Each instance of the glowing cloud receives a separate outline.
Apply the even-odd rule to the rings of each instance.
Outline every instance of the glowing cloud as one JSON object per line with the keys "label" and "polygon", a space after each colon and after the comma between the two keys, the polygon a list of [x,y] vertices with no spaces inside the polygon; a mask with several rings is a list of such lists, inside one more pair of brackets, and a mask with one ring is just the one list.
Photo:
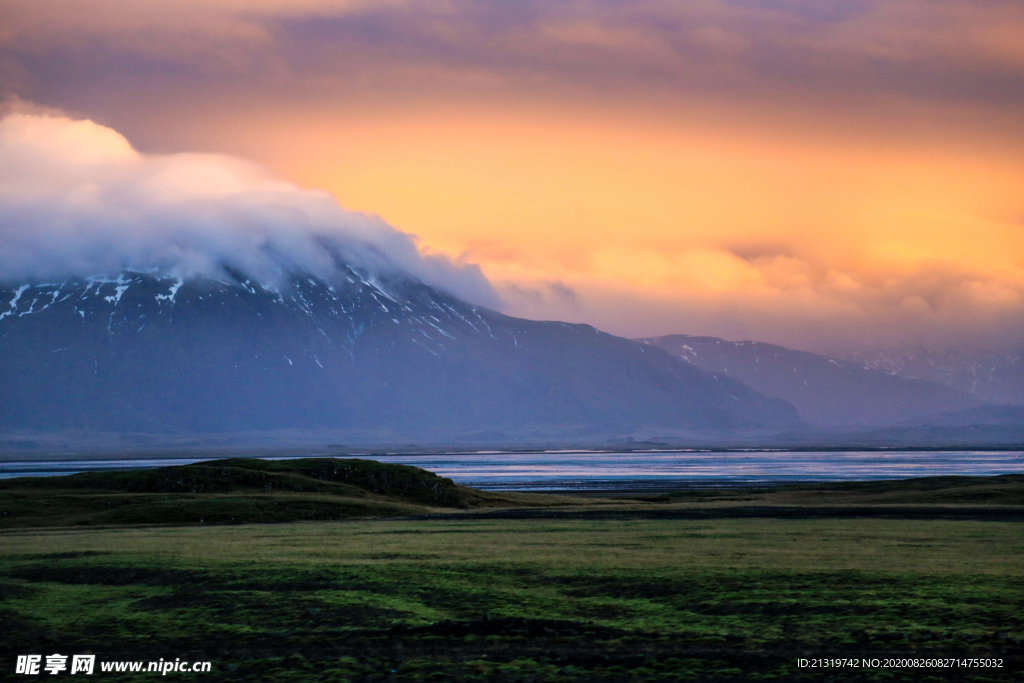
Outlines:
{"label": "glowing cloud", "polygon": [[495,304],[494,292],[475,266],[453,263],[443,256],[420,253],[414,238],[371,216],[345,211],[325,192],[304,190],[278,179],[256,165],[224,155],[198,154],[146,155],[136,152],[124,137],[103,125],[56,116],[14,113],[0,121],[0,278],[44,278],[112,272],[123,268],[168,270],[180,275],[217,275],[228,265],[269,284],[277,284],[286,270],[297,266],[327,277],[335,270],[335,256],[371,272],[409,274],[475,302]]}
{"label": "glowing cloud", "polygon": [[[225,157],[141,155],[138,180],[125,181],[129,159],[98,163],[34,204],[37,210],[81,211],[97,176],[95,235],[131,215],[169,235],[171,212],[140,210],[134,205],[177,207],[179,224],[218,223],[212,234],[302,251],[284,224],[310,235],[325,221],[372,242],[392,233],[365,228],[376,220],[339,211],[329,198],[294,187],[324,187],[345,206],[370,213],[423,238],[419,248],[400,232],[386,253],[442,282],[468,279],[459,292],[487,291],[479,271],[460,265],[460,254],[474,260],[504,298],[504,311],[520,315],[588,322],[629,337],[681,332],[759,339],[817,350],[894,344],[1020,346],[1024,327],[1024,88],[1024,6],[1015,0],[966,3],[955,0],[628,0],[555,2],[491,0],[218,0],[171,3],[142,0],[22,2],[0,0],[0,95],[12,93],[75,111],[122,131],[143,151],[213,150],[257,161],[276,175]],[[110,131],[81,153],[137,155]],[[13,211],[41,190],[23,187],[6,206]],[[33,262],[8,239],[9,264]],[[187,252],[200,261],[224,245],[205,245]],[[30,157],[59,138],[44,133]],[[455,260],[425,258],[422,244]],[[65,171],[42,173],[43,188]],[[118,234],[116,254],[132,245]],[[82,250],[68,246],[65,262]]]}

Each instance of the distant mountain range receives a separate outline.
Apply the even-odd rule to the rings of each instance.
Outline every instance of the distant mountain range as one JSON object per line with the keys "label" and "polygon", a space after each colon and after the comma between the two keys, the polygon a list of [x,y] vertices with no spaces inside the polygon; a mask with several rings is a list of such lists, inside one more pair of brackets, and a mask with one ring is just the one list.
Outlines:
{"label": "distant mountain range", "polygon": [[0,449],[51,448],[43,443],[82,443],[101,435],[131,435],[127,443],[143,444],[154,434],[160,443],[255,443],[269,434],[267,443],[604,443],[624,443],[656,437],[672,444],[864,444],[1011,444],[1024,438],[1024,406],[993,405],[991,401],[1024,403],[1020,357],[871,352],[839,359],[762,343],[683,335],[627,340],[582,325],[517,319],[464,301],[404,275],[376,276],[342,264],[329,280],[296,270],[279,288],[258,283],[238,272],[182,280],[162,273],[132,271],[45,283],[8,283],[0,291]]}
{"label": "distant mountain range", "polygon": [[635,340],[644,345],[663,349],[706,371],[729,375],[768,396],[781,398],[794,405],[806,421],[816,426],[885,426],[902,424],[927,418],[942,421],[942,415],[975,408],[983,403],[981,398],[966,391],[933,381],[905,376],[890,371],[868,367],[863,363],[842,360],[765,343],[747,341],[733,342],[713,337],[670,335]]}
{"label": "distant mountain range", "polygon": [[403,439],[516,439],[547,435],[565,439],[587,439],[627,432],[645,426],[678,430],[772,430],[801,424],[796,410],[784,400],[767,397],[732,377],[707,371],[658,348],[603,333],[589,326],[518,319],[467,303],[411,278],[375,276],[342,265],[329,281],[298,271],[279,289],[262,285],[235,271],[219,279],[202,277],[183,280],[156,273],[126,272],[46,283],[21,282],[0,286],[0,429],[9,433],[66,430],[165,434],[238,432],[260,430],[339,430],[354,440],[395,443]]}
{"label": "distant mountain range", "polygon": [[841,358],[872,368],[946,385],[971,394],[982,400],[994,403],[1024,405],[1024,352],[1003,354],[965,351],[932,351],[924,349],[902,349],[849,352],[842,354]]}

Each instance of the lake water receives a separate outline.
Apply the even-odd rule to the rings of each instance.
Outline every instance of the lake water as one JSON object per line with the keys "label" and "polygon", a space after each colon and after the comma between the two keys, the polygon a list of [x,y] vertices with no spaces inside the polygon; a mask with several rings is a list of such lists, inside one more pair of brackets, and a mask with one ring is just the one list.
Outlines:
{"label": "lake water", "polygon": [[[950,451],[932,452],[896,451],[874,452],[754,452],[698,452],[688,451],[629,453],[580,452],[492,453],[436,455],[377,455],[373,459],[391,463],[415,465],[467,485],[490,490],[570,491],[627,489],[653,491],[687,486],[728,487],[814,482],[895,479],[913,477],[953,475],[984,476],[1024,472],[1024,451]],[[89,471],[145,469],[198,462],[205,458],[175,459],[78,460],[39,462],[0,462],[0,478],[23,476],[50,476]]]}

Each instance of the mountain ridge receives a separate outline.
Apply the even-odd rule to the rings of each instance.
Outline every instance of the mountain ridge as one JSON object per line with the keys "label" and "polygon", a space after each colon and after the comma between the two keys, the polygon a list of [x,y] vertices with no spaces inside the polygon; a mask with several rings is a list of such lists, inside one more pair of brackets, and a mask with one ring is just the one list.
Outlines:
{"label": "mountain ridge", "polygon": [[644,345],[661,348],[705,370],[730,375],[766,395],[782,398],[795,406],[803,418],[813,425],[836,427],[841,426],[865,427],[894,425],[928,416],[955,412],[977,407],[984,402],[965,392],[929,381],[900,375],[853,362],[761,342],[746,341],[734,342],[714,337],[683,335],[668,335],[634,340]]}
{"label": "mountain ridge", "polygon": [[867,367],[934,382],[968,392],[985,401],[1000,404],[1024,405],[1024,352],[1008,353],[973,351],[939,351],[920,348],[880,349],[865,351],[848,351],[836,355],[840,358],[862,364]]}
{"label": "mountain ridge", "polygon": [[296,270],[281,288],[265,286],[234,270],[221,278],[180,278],[160,273],[132,271],[46,283],[13,283],[0,289],[0,427],[8,431],[72,429],[101,432],[205,433],[298,428],[356,430],[429,439],[484,432],[514,436],[534,428],[577,433],[612,434],[646,424],[685,429],[738,430],[786,427],[800,424],[796,411],[784,401],[766,398],[733,378],[705,372],[658,349],[649,349],[584,325],[519,319],[467,303],[409,277],[375,275],[343,265],[330,281]]}

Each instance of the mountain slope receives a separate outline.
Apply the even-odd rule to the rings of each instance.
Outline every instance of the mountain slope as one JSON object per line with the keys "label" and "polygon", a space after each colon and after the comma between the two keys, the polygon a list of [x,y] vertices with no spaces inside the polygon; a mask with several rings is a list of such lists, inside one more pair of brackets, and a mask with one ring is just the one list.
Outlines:
{"label": "mountain slope", "polygon": [[903,422],[898,426],[913,427],[968,427],[995,426],[1024,428],[1024,406],[1014,405],[984,405],[964,410],[919,418]]}
{"label": "mountain slope", "polygon": [[446,439],[456,435],[519,437],[537,430],[549,434],[611,433],[643,424],[688,429],[736,429],[774,427],[797,423],[796,411],[783,401],[767,399],[736,380],[707,373],[656,348],[646,348],[583,325],[522,320],[471,305],[409,278],[374,278],[344,266],[331,282],[299,273],[280,289],[265,287],[236,272],[219,280],[207,278],[182,279],[127,271],[118,276],[0,287],[0,429],[174,433],[290,429],[344,429],[354,437]]}
{"label": "mountain slope", "polygon": [[766,395],[782,398],[791,403],[809,423],[824,426],[852,426],[889,425],[928,416],[971,408],[982,403],[964,392],[924,380],[909,378],[816,354],[758,342],[732,342],[712,337],[695,337],[684,334],[635,340],[646,346],[662,348],[704,370],[730,375]]}
{"label": "mountain slope", "polygon": [[842,358],[876,369],[943,384],[972,394],[981,400],[995,403],[1024,405],[1024,352],[1002,354],[965,351],[931,351],[924,349],[902,349],[851,352],[843,354]]}

